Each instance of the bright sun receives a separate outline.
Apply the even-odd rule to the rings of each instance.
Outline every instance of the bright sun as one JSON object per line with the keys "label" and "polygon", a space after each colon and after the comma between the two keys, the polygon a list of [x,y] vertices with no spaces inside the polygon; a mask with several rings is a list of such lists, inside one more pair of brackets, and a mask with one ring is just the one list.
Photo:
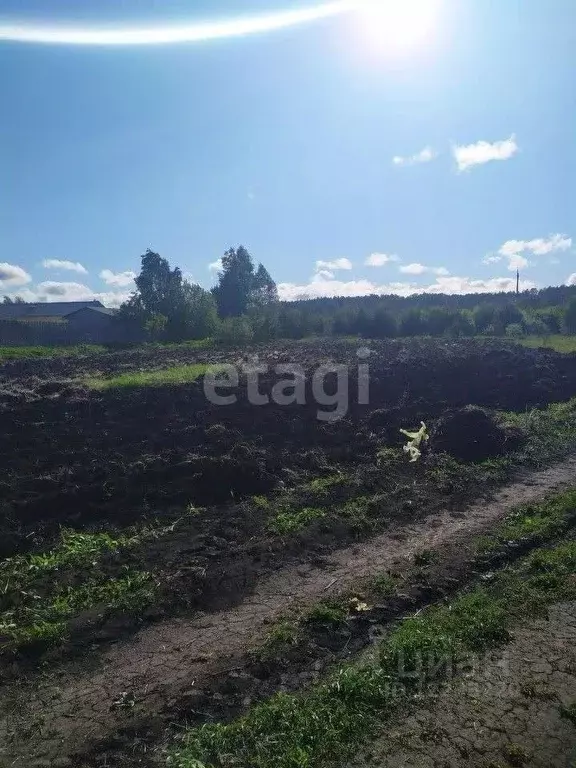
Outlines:
{"label": "bright sun", "polygon": [[362,38],[371,48],[375,48],[382,53],[395,55],[409,52],[418,47],[425,47],[431,42],[438,25],[440,0],[364,0],[357,12]]}

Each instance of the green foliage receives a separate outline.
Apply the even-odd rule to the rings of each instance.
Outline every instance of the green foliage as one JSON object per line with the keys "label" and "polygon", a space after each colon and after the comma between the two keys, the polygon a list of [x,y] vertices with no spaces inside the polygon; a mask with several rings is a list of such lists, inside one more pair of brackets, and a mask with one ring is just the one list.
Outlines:
{"label": "green foliage", "polygon": [[222,267],[220,272],[218,285],[211,289],[217,304],[219,316],[223,318],[238,317],[245,316],[250,309],[262,309],[278,301],[278,295],[276,285],[265,267],[261,263],[255,273],[251,256],[245,247],[240,246],[236,249],[232,248],[227,251],[222,258]]}
{"label": "green foliage", "polygon": [[219,328],[215,336],[215,341],[220,344],[232,346],[243,346],[252,342],[254,335],[250,320],[246,317],[228,317],[221,321]]}
{"label": "green foliage", "polygon": [[572,297],[566,307],[564,314],[564,326],[567,332],[571,334],[576,334],[576,297]]}
{"label": "green foliage", "polygon": [[117,388],[127,388],[153,386],[178,385],[194,382],[208,371],[216,371],[221,367],[216,364],[192,364],[157,370],[130,372],[107,378],[89,378],[85,380],[86,385],[93,389],[102,390]]}
{"label": "green foliage", "polygon": [[144,321],[144,327],[150,339],[155,340],[159,340],[164,336],[168,322],[168,318],[164,315],[159,313],[153,313]]}
{"label": "green foliage", "polygon": [[151,574],[147,572],[131,571],[126,569],[124,575],[118,578],[106,578],[104,574],[99,577],[95,576],[81,585],[56,588],[52,595],[44,596],[31,592],[15,607],[0,612],[0,647],[17,647],[37,642],[48,644],[64,639],[67,631],[67,620],[84,610],[98,608],[103,612],[114,610],[136,611],[153,601],[156,590],[156,586]]}
{"label": "green foliage", "polygon": [[524,336],[524,329],[520,323],[512,323],[507,325],[505,331],[505,335],[512,338],[519,338]]}
{"label": "green foliage", "polygon": [[279,511],[272,519],[268,521],[267,528],[269,532],[280,535],[284,535],[294,533],[303,529],[311,523],[325,516],[325,512],[320,509],[307,507],[302,509]]}
{"label": "green foliage", "polygon": [[137,291],[122,306],[119,313],[120,321],[145,328],[152,339],[180,340],[204,338],[211,335],[215,331],[217,322],[216,306],[212,295],[197,285],[193,285],[184,280],[180,268],[171,269],[167,260],[149,249],[141,258],[142,265],[140,275],[135,279]]}

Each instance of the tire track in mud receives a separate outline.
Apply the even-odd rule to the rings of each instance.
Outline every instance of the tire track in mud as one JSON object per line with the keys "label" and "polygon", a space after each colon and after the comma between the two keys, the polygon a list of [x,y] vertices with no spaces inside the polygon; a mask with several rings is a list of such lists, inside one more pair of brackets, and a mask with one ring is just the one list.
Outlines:
{"label": "tire track in mud", "polygon": [[179,618],[146,627],[130,639],[108,648],[81,666],[74,660],[29,683],[0,688],[0,767],[29,768],[34,765],[81,768],[81,761],[70,756],[86,752],[142,718],[159,717],[168,721],[170,712],[182,697],[234,666],[235,660],[260,641],[271,623],[291,609],[304,607],[336,591],[354,587],[360,580],[391,568],[401,569],[418,550],[451,546],[456,553],[465,553],[467,540],[483,533],[518,504],[529,502],[574,483],[576,475],[576,456],[557,465],[526,476],[500,490],[490,501],[479,501],[460,510],[447,510],[413,523],[399,526],[366,542],[338,550],[322,560],[283,568],[260,580],[241,604],[229,610],[187,618]]}

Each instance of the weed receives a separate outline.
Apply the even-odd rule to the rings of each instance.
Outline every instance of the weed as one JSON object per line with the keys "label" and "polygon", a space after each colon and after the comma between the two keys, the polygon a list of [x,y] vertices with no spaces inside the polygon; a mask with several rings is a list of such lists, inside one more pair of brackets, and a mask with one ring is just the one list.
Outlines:
{"label": "weed", "polygon": [[264,660],[276,658],[284,654],[292,647],[297,645],[300,635],[300,630],[297,623],[289,620],[285,620],[278,623],[267,635],[262,645],[257,652],[257,656]]}
{"label": "weed", "polygon": [[318,602],[306,615],[304,620],[308,623],[313,623],[336,626],[344,623],[348,615],[348,611],[347,607],[344,603],[332,600]]}
{"label": "weed", "polygon": [[19,646],[39,641],[49,644],[64,637],[66,633],[66,620],[84,610],[100,607],[103,611],[118,610],[137,611],[152,601],[156,590],[156,586],[151,574],[147,572],[133,572],[127,569],[122,577],[99,581],[95,578],[80,586],[57,588],[51,596],[42,597],[33,593],[28,593],[25,600],[13,609],[0,613],[0,636],[4,646]]}
{"label": "weed", "polygon": [[509,764],[512,766],[520,768],[529,760],[529,756],[526,750],[520,745],[513,743],[509,743],[502,748],[503,755]]}
{"label": "weed", "polygon": [[576,491],[571,490],[536,504],[524,505],[514,510],[492,534],[479,542],[478,548],[480,552],[489,552],[499,548],[504,544],[517,543],[521,541],[540,542],[550,539],[560,534],[576,521]]}
{"label": "weed", "polygon": [[368,587],[369,589],[380,597],[389,597],[395,593],[397,586],[397,580],[391,575],[387,573],[374,576],[369,582]]}
{"label": "weed", "polygon": [[255,507],[265,510],[269,508],[270,502],[268,498],[259,494],[258,496],[252,497],[252,501]]}
{"label": "weed", "polygon": [[299,510],[293,510],[281,511],[268,522],[267,529],[272,533],[279,535],[284,535],[294,533],[303,529],[311,523],[325,516],[325,511],[315,508],[304,508]]}
{"label": "weed", "polygon": [[438,553],[432,550],[428,549],[424,549],[419,551],[414,554],[414,564],[419,567],[429,565],[438,560]]}

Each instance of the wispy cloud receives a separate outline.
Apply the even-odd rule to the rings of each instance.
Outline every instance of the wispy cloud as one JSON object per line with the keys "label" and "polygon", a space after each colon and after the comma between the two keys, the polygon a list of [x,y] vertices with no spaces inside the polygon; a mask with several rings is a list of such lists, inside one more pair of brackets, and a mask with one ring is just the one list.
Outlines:
{"label": "wispy cloud", "polygon": [[[280,298],[287,301],[308,298],[314,298],[336,296],[392,295],[407,296],[421,293],[444,294],[463,294],[472,293],[476,294],[498,292],[513,292],[516,288],[516,279],[512,277],[492,278],[485,280],[476,280],[470,277],[450,276],[438,276],[434,283],[424,286],[406,282],[392,282],[385,284],[378,284],[368,280],[354,280],[346,281],[313,279],[307,284],[285,283],[278,285]],[[536,287],[534,281],[520,280],[520,290],[526,290]]]}
{"label": "wispy cloud", "polygon": [[492,264],[505,259],[508,261],[508,269],[514,271],[517,269],[523,269],[529,266],[529,262],[526,256],[544,256],[554,252],[565,251],[571,248],[572,244],[572,238],[556,233],[558,234],[552,234],[546,238],[537,238],[530,240],[509,240],[503,243],[496,254],[487,255],[483,260],[483,264]]}
{"label": "wispy cloud", "polygon": [[222,271],[223,266],[221,257],[215,261],[208,264],[208,269],[213,272],[218,272]]}
{"label": "wispy cloud", "polygon": [[9,286],[17,286],[24,285],[31,282],[31,277],[22,267],[4,262],[0,264],[0,287]]}
{"label": "wispy cloud", "polygon": [[398,268],[403,274],[419,275],[427,273],[435,274],[439,276],[447,276],[450,272],[444,267],[437,267],[439,268],[425,266],[419,263],[412,263]]}
{"label": "wispy cloud", "polygon": [[46,259],[42,262],[42,266],[47,269],[63,270],[76,272],[80,274],[88,274],[86,268],[80,263],[67,260],[53,259]]}
{"label": "wispy cloud", "polygon": [[365,266],[376,267],[380,267],[392,262],[397,262],[401,259],[396,255],[390,255],[382,253],[373,253],[368,256],[365,262]]}
{"label": "wispy cloud", "polygon": [[514,133],[508,139],[497,141],[492,143],[482,140],[472,144],[466,145],[453,145],[453,154],[458,166],[459,171],[463,171],[475,166],[498,160],[506,160],[512,157],[519,150]]}
{"label": "wispy cloud", "polygon": [[562,234],[553,234],[546,238],[538,238],[527,241],[525,240],[511,240],[507,241],[500,247],[499,252],[502,256],[507,257],[520,253],[527,252],[537,256],[546,255],[555,251],[564,251],[570,249],[572,245],[572,238]]}
{"label": "wispy cloud", "polygon": [[432,147],[428,146],[418,152],[409,156],[394,156],[392,160],[393,164],[397,166],[411,166],[432,161],[439,155]]}
{"label": "wispy cloud", "polygon": [[100,272],[100,278],[108,285],[116,287],[126,287],[132,284],[136,277],[136,273],[130,270],[119,273],[115,273],[108,269],[105,269]]}
{"label": "wispy cloud", "polygon": [[523,269],[529,266],[528,260],[523,256],[519,254],[514,254],[509,257],[508,266],[509,271],[515,271],[519,269]]}
{"label": "wispy cloud", "polygon": [[349,259],[345,258],[341,258],[331,261],[326,261],[320,260],[316,261],[316,270],[348,270],[352,269],[352,263]]}

